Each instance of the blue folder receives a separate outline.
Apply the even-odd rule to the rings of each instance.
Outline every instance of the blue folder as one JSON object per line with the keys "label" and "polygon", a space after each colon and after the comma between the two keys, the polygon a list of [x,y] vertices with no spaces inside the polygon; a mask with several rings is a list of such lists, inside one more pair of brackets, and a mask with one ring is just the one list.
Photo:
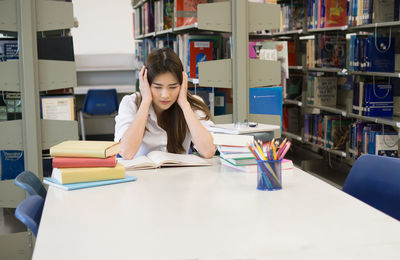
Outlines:
{"label": "blue folder", "polygon": [[100,181],[86,182],[67,184],[60,184],[57,180],[53,179],[55,178],[45,177],[43,183],[56,187],[63,190],[73,190],[85,188],[107,185],[111,184],[127,182],[134,181],[138,178],[137,177],[131,176],[126,176],[126,177],[122,179],[106,180]]}

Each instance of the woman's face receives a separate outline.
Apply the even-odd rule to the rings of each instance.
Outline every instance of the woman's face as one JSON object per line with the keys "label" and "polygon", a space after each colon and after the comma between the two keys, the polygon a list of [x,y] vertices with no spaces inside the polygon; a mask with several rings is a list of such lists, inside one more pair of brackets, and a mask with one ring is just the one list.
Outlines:
{"label": "woman's face", "polygon": [[180,86],[177,78],[172,73],[168,72],[159,75],[155,77],[150,87],[152,95],[153,102],[153,106],[157,115],[166,110],[175,103],[179,95],[180,90]]}

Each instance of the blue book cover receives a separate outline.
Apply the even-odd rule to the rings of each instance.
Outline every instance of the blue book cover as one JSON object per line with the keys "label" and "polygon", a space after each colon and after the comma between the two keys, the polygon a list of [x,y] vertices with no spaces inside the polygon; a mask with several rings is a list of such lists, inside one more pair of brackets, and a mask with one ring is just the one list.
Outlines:
{"label": "blue book cover", "polygon": [[15,179],[16,176],[23,171],[24,171],[24,151],[18,150],[1,150],[0,153],[1,161],[0,159],[1,167],[1,180],[4,180]]}
{"label": "blue book cover", "polygon": [[367,37],[369,40],[367,41],[368,47],[367,46],[368,51],[367,55],[370,62],[371,62],[370,71],[375,72],[394,72],[395,42],[394,36],[390,38],[386,37],[377,37],[376,40],[374,34]]}
{"label": "blue book cover", "polygon": [[137,180],[137,177],[131,176],[126,176],[125,178],[121,179],[106,180],[100,181],[86,182],[67,184],[61,184],[56,180],[54,178],[46,177],[44,178],[43,183],[50,185],[63,190],[73,190],[87,188],[107,185],[119,183],[128,182]]}
{"label": "blue book cover", "polygon": [[252,114],[277,115],[279,115],[282,120],[282,87],[265,87],[263,88],[249,88],[249,113]]}
{"label": "blue book cover", "polygon": [[393,86],[390,84],[365,84],[364,106],[366,107],[366,111],[364,114],[365,116],[386,117],[393,117]]}

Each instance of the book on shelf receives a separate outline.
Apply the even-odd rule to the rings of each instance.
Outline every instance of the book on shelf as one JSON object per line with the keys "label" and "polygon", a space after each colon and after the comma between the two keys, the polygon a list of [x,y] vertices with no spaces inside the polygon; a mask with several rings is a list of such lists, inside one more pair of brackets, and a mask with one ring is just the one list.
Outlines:
{"label": "book on shelf", "polygon": [[197,6],[198,4],[207,3],[207,0],[175,0],[175,10],[174,8],[175,13],[174,18],[175,16],[175,27],[178,27],[185,26],[193,24],[197,22]]}
{"label": "book on shelf", "polygon": [[325,23],[325,27],[334,27],[343,26],[347,25],[347,0],[324,0],[319,3],[323,2],[324,6],[325,14],[324,13]]}
{"label": "book on shelf", "polygon": [[243,125],[236,125],[232,123],[233,124],[218,124],[212,125],[207,127],[207,130],[214,133],[221,133],[237,135],[262,132],[268,132],[281,129],[279,128],[281,127],[277,125],[273,125],[257,123],[255,126]]}
{"label": "book on shelf", "polygon": [[98,181],[105,180],[118,179],[125,178],[125,169],[123,165],[117,163],[116,167],[97,167],[75,168],[53,168],[52,177],[62,184],[74,183],[83,182]]}
{"label": "book on shelf", "polygon": [[17,38],[0,38],[0,62],[5,62],[8,60],[20,59],[19,58],[18,46],[18,42]]}
{"label": "book on shelf", "polygon": [[132,170],[153,169],[163,167],[188,166],[206,166],[211,165],[208,161],[198,156],[191,154],[177,154],[160,151],[153,151],[144,156],[139,156],[135,158],[130,160],[126,160],[122,158],[117,158],[118,162],[124,166],[126,170]]}
{"label": "book on shelf", "polygon": [[395,19],[395,12],[394,14],[395,6],[395,1],[391,0],[371,0],[373,1],[372,5],[373,10],[372,15],[372,23],[380,23],[394,21]]}
{"label": "book on shelf", "polygon": [[41,99],[40,105],[41,111],[41,118],[45,119],[58,120],[75,120],[75,100],[74,96],[56,95],[58,96],[41,96],[40,101]]}
{"label": "book on shelf", "polygon": [[188,67],[188,73],[190,78],[198,78],[198,63],[213,60],[213,42],[211,41],[206,41],[190,40]]}
{"label": "book on shelf", "polygon": [[65,141],[58,144],[50,148],[50,155],[53,157],[85,157],[106,158],[110,156],[118,154],[120,151],[120,143],[109,141],[88,141],[68,140],[70,141]]}
{"label": "book on shelf", "polygon": [[376,82],[375,83],[363,82],[358,83],[354,84],[353,99],[353,113],[360,115],[378,117],[392,117],[393,115],[394,105],[393,84],[388,84]]}
{"label": "book on shelf", "polygon": [[131,176],[127,176],[124,178],[109,180],[95,181],[87,182],[83,182],[67,184],[63,184],[59,183],[56,179],[49,177],[45,177],[43,181],[44,184],[55,187],[59,189],[68,191],[69,190],[75,190],[79,189],[95,187],[114,184],[120,183],[129,182],[137,180],[137,177]]}
{"label": "book on shelf", "polygon": [[117,163],[116,156],[117,155],[115,155],[105,158],[101,158],[79,157],[57,157],[53,158],[52,164],[54,168],[69,168],[90,167],[115,167]]}
{"label": "book on shelf", "polygon": [[[283,87],[263,87],[261,88],[249,88],[249,113],[252,114],[273,115],[278,116],[282,119],[283,95]],[[268,106],[264,105],[268,103]]]}
{"label": "book on shelf", "polygon": [[25,170],[24,163],[24,151],[20,150],[0,150],[0,173],[1,177],[0,179],[3,180],[15,179],[21,172]]}
{"label": "book on shelf", "polygon": [[75,61],[75,58],[73,46],[73,37],[69,36],[61,36],[41,37],[42,33],[37,39],[37,43],[38,59],[43,60],[48,60],[71,61]]}
{"label": "book on shelf", "polygon": [[289,78],[288,59],[288,45],[287,41],[266,41],[262,42],[262,47],[260,51],[259,58],[263,60],[269,60],[280,61],[281,63],[281,70],[284,74],[284,78]]}

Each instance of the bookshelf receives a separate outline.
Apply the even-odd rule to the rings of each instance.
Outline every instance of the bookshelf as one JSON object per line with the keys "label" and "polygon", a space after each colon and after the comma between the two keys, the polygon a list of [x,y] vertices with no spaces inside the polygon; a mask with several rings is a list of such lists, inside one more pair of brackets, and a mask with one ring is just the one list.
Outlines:
{"label": "bookshelf", "polygon": [[[34,1],[26,1],[9,0],[0,2],[0,32],[17,36],[19,59],[0,62],[0,91],[21,92],[22,119],[0,122],[0,129],[2,137],[0,141],[0,147],[5,150],[24,150],[24,170],[29,170],[37,174],[39,178],[43,178],[42,151],[48,149],[53,145],[67,139],[78,139],[78,127],[76,121],[47,120],[40,118],[40,92],[59,89],[76,87],[75,61],[39,60],[37,48],[37,32],[44,33],[50,31],[65,31],[74,26],[73,7],[71,2],[51,1],[38,0]],[[0,234],[0,259],[29,259],[32,253],[33,243],[31,233],[24,232],[5,234]],[[16,186],[13,180],[0,181],[0,208],[15,208],[26,196],[25,192]]]}
{"label": "bookshelf", "polygon": [[[196,88],[200,89],[204,87],[216,89],[232,89],[232,113],[228,113],[223,115],[214,116],[215,123],[229,123],[248,120],[264,123],[269,123],[280,124],[280,118],[263,115],[255,115],[249,114],[249,87],[258,87],[274,85],[280,83],[280,62],[260,60],[250,60],[248,57],[248,42],[249,34],[253,34],[257,31],[278,28],[280,17],[278,5],[251,3],[244,1],[233,0],[231,1],[207,1],[212,3],[199,4],[197,10],[197,22],[187,25],[179,27],[175,25],[175,20],[174,18],[172,28],[158,32],[137,35],[136,39],[142,40],[151,39],[156,39],[160,36],[170,35],[171,38],[178,37],[182,34],[190,32],[213,34],[220,33],[229,34],[231,38],[230,53],[229,57],[198,63],[199,71],[198,81],[191,79]],[[137,10],[135,14],[137,17],[140,9],[147,1],[133,1],[133,8]]]}
{"label": "bookshelf", "polygon": [[[282,134],[290,139],[297,140],[296,144],[307,147],[314,152],[319,150],[326,151],[339,157],[341,162],[345,161],[351,165],[355,161],[349,152],[352,148],[351,133],[348,133],[349,137],[346,143],[346,148],[340,151],[334,150],[315,144],[318,141],[309,142],[305,137],[305,127],[304,122],[306,114],[329,114],[336,115],[344,120],[350,120],[355,123],[356,119],[366,123],[374,123],[383,127],[392,126],[397,133],[397,136],[400,137],[399,131],[400,127],[398,113],[394,112],[393,117],[389,118],[360,115],[353,112],[353,89],[349,91],[345,96],[342,95],[335,106],[325,106],[313,105],[306,103],[307,91],[307,79],[310,75],[335,77],[338,78],[348,76],[352,78],[352,88],[355,83],[362,82],[365,84],[392,84],[395,92],[400,87],[395,80],[400,77],[400,68],[395,60],[395,71],[369,71],[355,70],[350,67],[350,50],[347,49],[345,55],[346,59],[346,63],[339,67],[311,67],[306,65],[307,57],[309,56],[303,55],[300,60],[298,57],[296,66],[289,66],[290,73],[295,72],[303,75],[301,101],[288,99],[284,99],[284,106],[293,108],[295,105],[301,110],[301,119],[298,126],[302,129],[301,136],[284,130]],[[350,16],[344,17],[345,23],[335,27],[326,27],[319,26],[320,18],[318,11],[312,7],[307,8],[311,1],[305,0],[303,1],[278,1],[282,6],[289,5],[292,7],[296,4],[304,6],[303,26],[301,30],[291,28],[287,31],[271,32],[261,33],[265,36],[260,38],[269,39],[282,38],[278,36],[287,36],[298,45],[305,54],[308,51],[306,47],[306,41],[312,40],[316,41],[320,36],[329,34],[338,36],[342,35],[346,36],[346,48],[350,48],[350,36],[355,34],[365,38],[368,35],[372,35],[374,40],[377,37],[392,37],[399,40],[396,36],[400,28],[399,13],[394,13],[394,21],[388,21],[386,16],[381,13],[377,14],[375,9],[365,8],[368,15],[363,16],[364,20],[353,16],[353,12]],[[386,21],[378,22],[371,22],[373,17],[378,17]],[[371,6],[376,5],[376,0],[363,1]],[[398,6],[394,8],[386,8],[384,12],[388,13],[393,12],[393,9],[398,10]],[[394,51],[397,61],[400,51],[398,47]],[[318,13],[315,17],[315,13],[308,17],[309,11]],[[355,0],[349,1],[350,7]],[[400,105],[399,103],[394,103],[395,107]],[[396,143],[400,148],[400,142]],[[299,31],[298,35],[293,32]]]}

